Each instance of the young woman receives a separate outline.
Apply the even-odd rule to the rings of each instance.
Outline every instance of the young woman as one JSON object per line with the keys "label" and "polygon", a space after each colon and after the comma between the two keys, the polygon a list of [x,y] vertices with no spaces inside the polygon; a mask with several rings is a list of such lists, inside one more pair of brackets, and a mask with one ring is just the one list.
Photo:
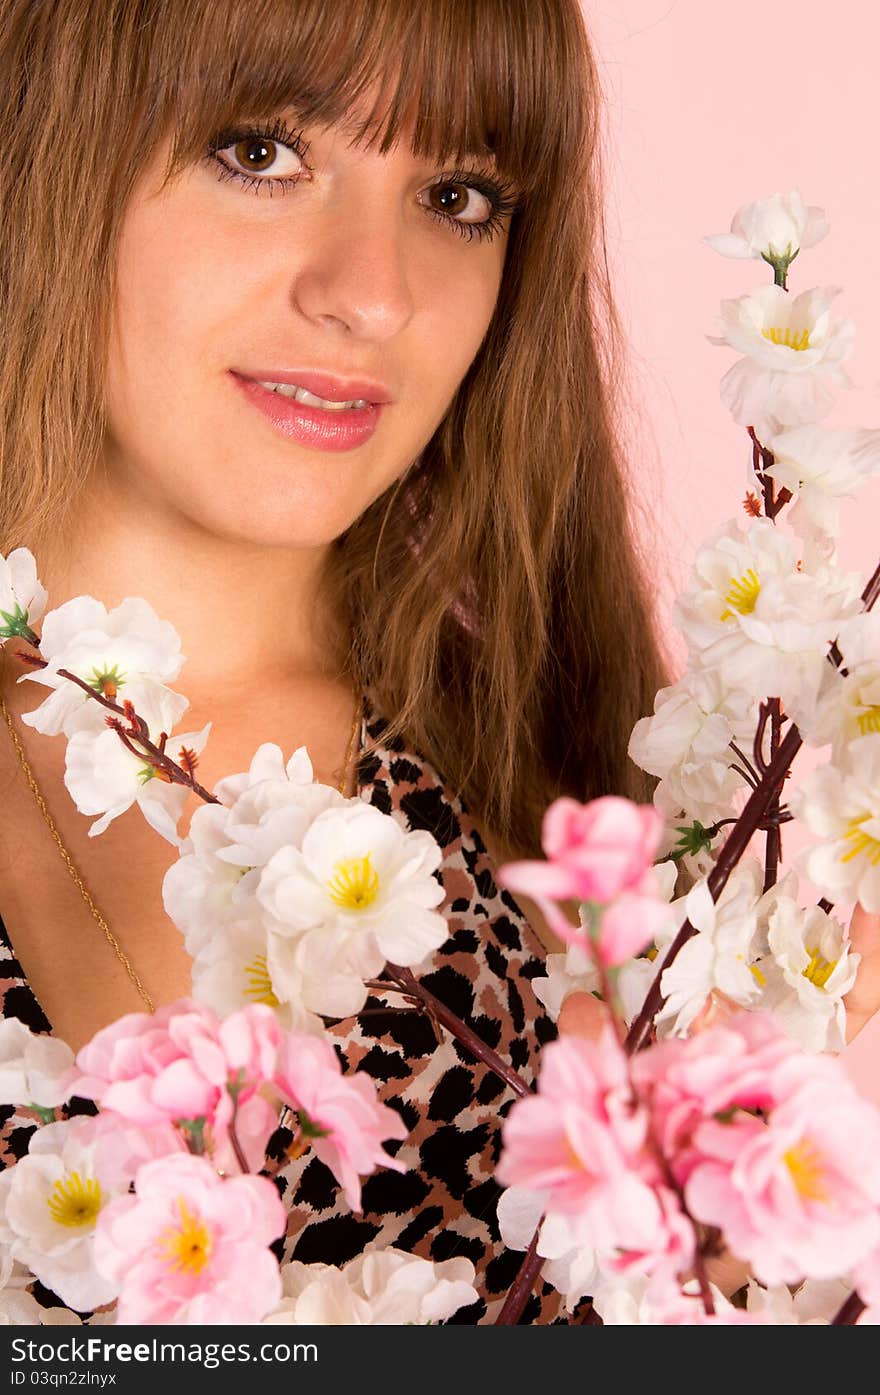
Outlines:
{"label": "young woman", "polygon": [[[541,1044],[555,1033],[530,988],[550,940],[535,908],[498,890],[492,871],[507,856],[540,856],[540,816],[554,797],[649,793],[625,755],[629,733],[664,678],[630,529],[615,318],[604,258],[599,84],[578,0],[6,0],[0,19],[3,358],[0,376],[0,550],[30,547],[53,606],[87,593],[110,605],[141,595],[182,635],[189,729],[214,724],[199,770],[204,786],[246,766],[260,741],[308,748],[318,778],[402,815],[440,840],[450,937],[429,977],[431,989],[530,1080]],[[63,789],[64,743],[41,738],[19,720],[46,695],[5,653],[0,757],[0,885],[7,1011],[78,1046],[118,1015],[187,994],[190,965],[160,897],[169,849],[133,811],[94,840]],[[334,1027],[350,1067],[368,1070],[410,1127],[406,1174],[380,1172],[365,1184],[363,1215],[349,1213],[323,1166],[306,1156],[278,1173],[291,1212],[285,1255],[339,1264],[365,1248],[397,1245],[437,1259],[463,1253],[476,1263],[481,1300],[459,1320],[492,1321],[522,1257],[504,1252],[497,1230],[492,1169],[511,1092],[420,1015],[380,1013]],[[33,1118],[6,1119],[6,1162],[21,1155]],[[532,1298],[526,1321],[553,1321],[559,1298],[548,1289]]]}

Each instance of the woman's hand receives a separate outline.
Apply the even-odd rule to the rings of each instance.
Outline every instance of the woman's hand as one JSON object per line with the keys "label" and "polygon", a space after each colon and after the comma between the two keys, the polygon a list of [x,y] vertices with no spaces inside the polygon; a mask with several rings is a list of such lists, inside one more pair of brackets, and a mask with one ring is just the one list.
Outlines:
{"label": "woman's hand", "polygon": [[848,1045],[880,1008],[880,915],[867,912],[861,905],[857,903],[850,922],[850,948],[862,956],[855,983],[844,999],[847,1014],[846,1029],[846,1040]]}

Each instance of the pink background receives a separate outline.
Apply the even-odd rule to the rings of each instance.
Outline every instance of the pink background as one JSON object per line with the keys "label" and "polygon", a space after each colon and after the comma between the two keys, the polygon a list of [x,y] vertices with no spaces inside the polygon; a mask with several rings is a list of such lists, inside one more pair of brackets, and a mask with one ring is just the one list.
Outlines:
{"label": "pink background", "polygon": [[[738,206],[769,194],[798,187],[806,203],[823,207],[832,227],[827,238],[793,262],[788,285],[794,294],[817,284],[842,286],[833,311],[856,321],[856,348],[847,368],[855,387],[841,391],[826,426],[880,426],[880,352],[873,330],[880,320],[880,183],[877,178],[880,105],[876,67],[880,24],[865,0],[835,0],[834,5],[800,0],[739,0],[735,7],[701,0],[581,0],[598,57],[606,101],[609,255],[627,328],[638,409],[632,430],[663,614],[685,580],[696,549],[709,532],[740,511],[749,459],[749,439],[721,405],[717,383],[737,355],[709,343],[721,299],[741,295],[773,278],[769,266],[723,258],[701,243],[702,235],[727,231]],[[854,502],[844,501],[840,556],[846,566],[871,574],[880,548],[880,480],[873,480]],[[880,1104],[880,1020],[874,1020],[845,1055],[861,1087]]]}

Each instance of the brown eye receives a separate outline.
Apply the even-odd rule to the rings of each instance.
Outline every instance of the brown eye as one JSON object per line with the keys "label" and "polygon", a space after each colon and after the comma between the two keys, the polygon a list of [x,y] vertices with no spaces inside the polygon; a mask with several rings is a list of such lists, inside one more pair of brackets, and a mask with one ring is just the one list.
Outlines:
{"label": "brown eye", "polygon": [[299,154],[284,143],[261,135],[249,135],[218,149],[214,157],[231,172],[245,176],[271,175],[272,179],[284,180],[298,177],[303,171],[303,163]]}
{"label": "brown eye", "polygon": [[[434,210],[456,221],[465,223],[472,222],[479,224],[487,221],[494,210],[490,200],[473,186],[459,182],[445,181],[431,186],[430,193],[431,203]],[[470,218],[461,216],[465,212],[470,212]]]}
{"label": "brown eye", "polygon": [[244,168],[250,171],[263,172],[270,167],[275,157],[274,141],[252,140],[238,142],[234,148],[235,157]]}

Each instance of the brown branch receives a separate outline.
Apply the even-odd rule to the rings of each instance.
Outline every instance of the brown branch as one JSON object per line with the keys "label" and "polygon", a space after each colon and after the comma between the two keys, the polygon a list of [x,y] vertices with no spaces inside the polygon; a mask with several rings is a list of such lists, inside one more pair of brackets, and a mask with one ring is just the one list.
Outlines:
{"label": "brown branch", "polygon": [[[781,840],[780,815],[781,807],[780,796],[782,780],[774,790],[768,813],[768,820],[766,826],[765,865],[763,888],[765,893],[777,883],[779,863],[782,855]],[[771,761],[780,745],[782,720],[780,699],[776,697],[769,700],[768,707],[771,725],[771,742],[770,749]]]}
{"label": "brown branch", "polygon": [[538,1232],[536,1231],[515,1280],[508,1293],[495,1325],[513,1325],[517,1324],[541,1271],[544,1261],[537,1251]]}
{"label": "brown branch", "polygon": [[[792,724],[756,788],[752,792],[707,878],[707,885],[713,901],[717,901],[732,872],[745,851],[752,837],[766,817],[775,790],[789,768],[803,741],[796,726]],[[687,919],[681,928],[652,983],[641,1009],[632,1023],[627,1039],[627,1049],[631,1052],[639,1049],[648,1032],[654,1017],[664,1000],[660,985],[662,976],[686,942],[698,932]]]}
{"label": "brown branch", "polygon": [[867,1306],[856,1291],[853,1291],[843,1303],[835,1316],[832,1320],[830,1325],[855,1325]]}
{"label": "brown branch", "polygon": [[[793,722],[743,808],[706,882],[713,900],[717,901],[733,870],[745,851],[752,837],[770,812],[774,791],[783,781],[804,740]],[[646,1041],[655,1015],[665,1001],[660,985],[663,974],[689,939],[698,932],[687,919],[679,931],[652,983],[641,1009],[632,1023],[627,1038],[627,1051],[634,1052]],[[862,593],[861,598],[867,612],[871,610],[880,595],[880,562]],[[833,650],[828,659],[838,668],[841,656],[833,657]]]}
{"label": "brown branch", "polygon": [[397,982],[404,992],[422,1003],[430,1015],[470,1052],[478,1060],[487,1066],[521,1098],[531,1094],[532,1090],[513,1069],[466,1024],[417,980],[410,969],[388,963],[385,968],[392,980]]}
{"label": "brown branch", "polygon": [[[482,1062],[521,1098],[533,1093],[531,1089],[512,1068],[469,1027],[417,980],[410,969],[388,963],[385,971],[407,997],[418,1000],[431,1019],[442,1026],[478,1060]],[[538,1230],[536,1230],[517,1277],[508,1293],[497,1321],[499,1325],[516,1325],[545,1261],[537,1253]]]}
{"label": "brown branch", "polygon": [[[99,693],[84,680],[67,670],[59,669],[57,674],[78,686],[91,698],[128,723],[127,735],[130,740],[125,740],[121,726],[114,724],[114,728],[129,750],[133,749],[130,743],[131,738],[144,748],[143,755],[147,763],[166,776],[169,783],[187,786],[206,803],[219,804],[220,800],[206,789],[189,773],[164,753],[164,741],[161,746],[150,741],[148,724],[136,712],[129,700],[121,705]],[[139,758],[142,752],[134,751]]]}

